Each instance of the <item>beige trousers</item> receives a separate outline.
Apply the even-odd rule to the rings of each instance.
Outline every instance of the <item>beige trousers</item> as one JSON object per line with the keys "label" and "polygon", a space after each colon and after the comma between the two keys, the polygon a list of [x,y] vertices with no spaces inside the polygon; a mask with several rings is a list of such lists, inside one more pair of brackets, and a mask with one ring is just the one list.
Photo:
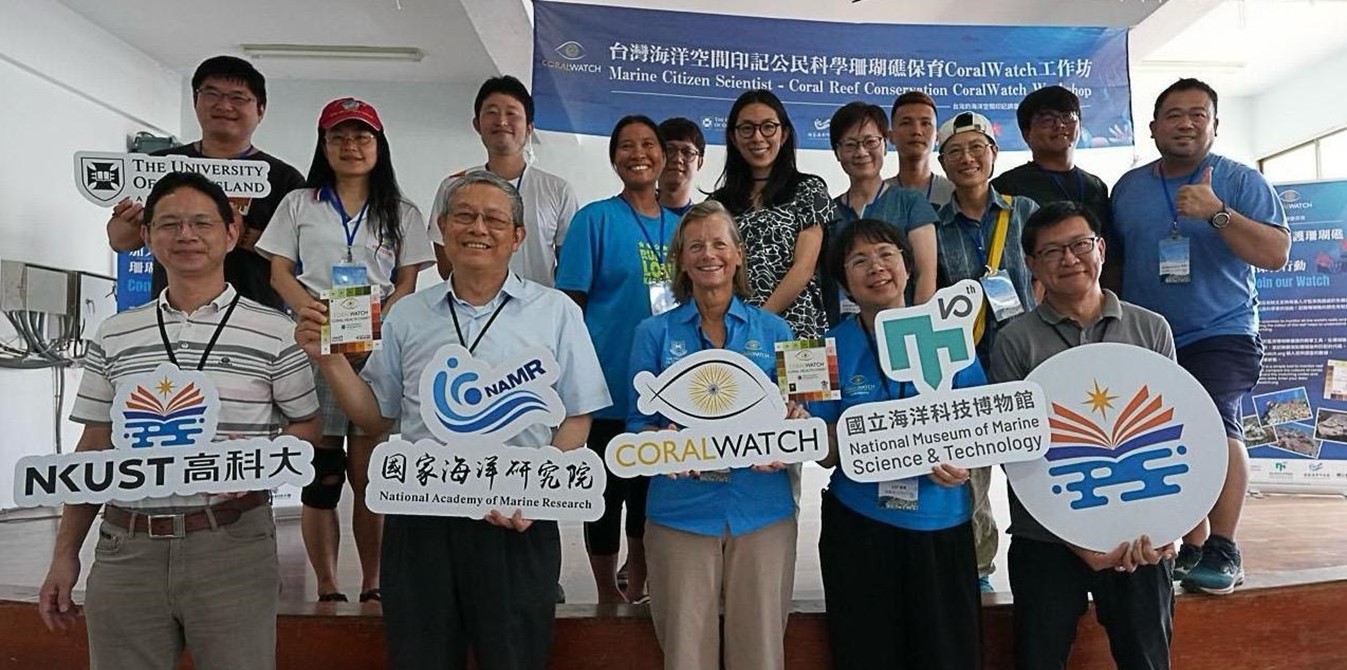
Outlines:
{"label": "beige trousers", "polygon": [[995,569],[994,560],[998,551],[999,533],[991,508],[988,495],[991,476],[991,467],[970,469],[970,484],[973,501],[973,511],[972,520],[979,577],[984,577],[993,573]]}

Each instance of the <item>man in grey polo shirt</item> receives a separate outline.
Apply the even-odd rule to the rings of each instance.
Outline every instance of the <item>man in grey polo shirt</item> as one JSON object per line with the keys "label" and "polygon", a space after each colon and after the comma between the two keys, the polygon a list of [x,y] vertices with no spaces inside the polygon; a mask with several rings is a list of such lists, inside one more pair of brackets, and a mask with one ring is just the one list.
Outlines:
{"label": "man in grey polo shirt", "polygon": [[[1087,610],[1087,595],[1093,594],[1098,619],[1108,634],[1113,658],[1121,670],[1168,668],[1173,615],[1172,546],[1154,548],[1145,535],[1106,554],[1071,546],[1042,527],[1010,491],[1011,541],[1008,558],[1010,582],[1014,599],[1014,651],[1016,668],[1060,669],[1066,666],[1079,619]],[[1173,359],[1175,346],[1169,326],[1160,315],[1119,300],[1116,295],[1098,285],[1105,252],[1100,220],[1089,210],[1071,201],[1058,201],[1037,210],[1025,223],[1020,241],[1027,265],[1044,290],[1043,301],[1030,313],[1018,317],[1002,327],[992,350],[989,378],[995,383],[1022,380],[1042,362],[1074,346],[1099,342],[1119,342],[1144,347]]]}
{"label": "man in grey polo shirt", "polygon": [[[524,204],[512,183],[488,171],[468,172],[448,187],[445,211],[439,220],[445,251],[453,269],[447,281],[415,293],[394,305],[382,327],[382,348],[372,354],[365,368],[357,375],[343,355],[318,356],[323,312],[307,307],[300,310],[296,340],[318,363],[346,415],[369,434],[383,434],[393,420],[402,417],[403,440],[434,439],[421,417],[422,370],[442,364],[432,358],[443,345],[458,344],[472,352],[474,359],[496,365],[530,348],[547,348],[560,367],[555,386],[567,416],[555,430],[537,423],[510,440],[511,448],[551,445],[563,451],[582,448],[589,433],[590,414],[612,403],[579,307],[562,293],[512,273],[509,261],[526,237]],[[400,515],[385,516],[381,577],[389,667],[410,670],[465,667],[467,651],[472,648],[479,668],[520,670],[545,669],[551,644],[561,553],[557,523],[524,519],[518,510],[493,510],[485,519]]]}
{"label": "man in grey polo shirt", "polygon": [[[197,173],[166,174],[156,184],[146,200],[141,235],[167,274],[167,288],[155,301],[106,319],[90,345],[71,419],[85,425],[76,451],[109,449],[112,445],[113,403],[119,387],[167,362],[204,373],[215,384],[220,400],[216,439],[276,436],[283,415],[290,422],[283,432],[314,443],[321,437],[312,368],[291,336],[292,324],[284,314],[242,296],[225,279],[225,259],[242,232],[222,188]],[[187,645],[198,668],[274,668],[279,573],[269,491],[236,494],[179,496],[107,504],[86,589],[85,609],[91,668],[173,668]],[[80,573],[79,552],[100,505],[70,503],[64,507],[50,570],[40,592],[39,612],[49,629],[65,629],[79,616],[69,597]]]}

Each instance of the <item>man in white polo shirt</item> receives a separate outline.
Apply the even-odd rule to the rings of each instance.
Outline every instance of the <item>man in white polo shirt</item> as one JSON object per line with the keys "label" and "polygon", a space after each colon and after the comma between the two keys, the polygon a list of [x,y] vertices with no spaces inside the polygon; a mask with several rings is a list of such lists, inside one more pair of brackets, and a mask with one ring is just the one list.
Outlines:
{"label": "man in white polo shirt", "polygon": [[441,219],[447,212],[447,195],[452,185],[467,172],[486,170],[510,182],[523,198],[525,237],[520,249],[510,259],[510,269],[521,277],[549,287],[553,286],[558,254],[573,216],[578,209],[578,202],[572,187],[563,178],[526,164],[524,150],[533,131],[534,102],[526,87],[515,77],[508,75],[489,79],[481,86],[475,100],[473,125],[488,153],[487,164],[464,169],[445,178],[436,193],[428,222],[428,233],[435,249],[438,269],[442,278],[448,278],[451,268],[440,233]]}
{"label": "man in white polo shirt", "polygon": [[[112,447],[113,402],[119,387],[167,362],[204,373],[217,388],[220,401],[216,439],[276,436],[283,416],[289,422],[283,433],[316,443],[320,435],[312,368],[292,337],[292,323],[281,313],[242,296],[224,278],[224,259],[238,242],[240,231],[229,202],[220,187],[197,173],[170,173],[158,181],[145,202],[143,236],[167,273],[167,289],[153,302],[108,318],[90,344],[71,420],[86,424],[76,450],[100,450]],[[86,591],[85,610],[92,668],[173,668],[187,645],[198,668],[275,668],[275,632],[279,581],[274,524],[267,490],[235,494],[178,496],[106,504]],[[50,570],[39,594],[39,613],[50,629],[65,629],[79,617],[70,595],[80,573],[79,552],[100,505],[70,503],[64,507]]]}

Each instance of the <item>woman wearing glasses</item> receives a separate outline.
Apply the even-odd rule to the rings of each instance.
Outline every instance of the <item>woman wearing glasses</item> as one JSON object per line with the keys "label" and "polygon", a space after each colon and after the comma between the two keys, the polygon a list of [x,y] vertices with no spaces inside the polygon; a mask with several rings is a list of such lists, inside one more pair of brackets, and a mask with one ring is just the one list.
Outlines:
{"label": "woman wearing glasses", "polygon": [[[880,483],[860,483],[848,478],[845,463],[839,463],[835,437],[823,466],[836,466],[822,498],[819,550],[833,667],[842,670],[880,668],[934,670],[970,670],[981,667],[979,621],[980,608],[968,470],[941,463],[927,475]],[[904,307],[910,254],[901,232],[889,222],[861,218],[842,229],[829,243],[826,269],[860,309],[827,333],[837,340],[839,378],[843,380],[841,401],[813,403],[809,409],[834,427],[843,411],[855,405],[911,397],[918,393],[910,382],[894,382],[884,374],[877,356],[875,320],[883,310]],[[986,384],[982,367],[975,361],[954,376],[955,389]]]}
{"label": "woman wearing glasses", "polygon": [[[381,313],[386,314],[395,302],[414,291],[417,272],[435,262],[422,217],[415,205],[403,198],[396,179],[384,127],[374,107],[351,97],[328,102],[319,116],[317,144],[305,188],[291,192],[282,201],[256,248],[271,261],[271,284],[293,312],[319,304],[316,296],[338,284],[368,284],[381,301]],[[383,436],[364,434],[342,413],[322,376],[315,375],[323,417],[323,442],[315,447],[316,481],[303,489],[302,532],[309,558],[315,572],[319,601],[346,602],[336,575],[340,530],[336,509],[344,481],[349,478],[354,499],[352,524],[361,566],[360,602],[379,601],[379,564],[382,520],[364,505],[369,455]],[[343,453],[343,438],[347,440],[347,453]]]}
{"label": "woman wearing glasses", "polygon": [[[653,119],[635,115],[619,119],[609,138],[610,163],[623,185],[620,194],[585,205],[574,215],[559,257],[556,285],[581,305],[614,405],[594,413],[588,444],[602,455],[609,440],[623,432],[633,378],[628,369],[634,329],[641,320],[667,310],[675,304],[666,264],[668,246],[678,222],[678,216],[658,205],[656,188],[666,162],[662,138]],[[604,604],[639,600],[644,596],[646,571],[643,544],[647,478],[623,479],[610,475],[605,492],[605,510],[602,519],[585,524],[585,541],[600,600]],[[623,526],[620,519],[624,502],[627,508],[625,531],[628,541],[628,585],[624,593],[618,589],[616,576]]]}
{"label": "woman wearing glasses", "polygon": [[770,91],[756,90],[741,94],[732,107],[726,132],[727,157],[724,171],[712,196],[730,211],[743,238],[751,292],[750,302],[785,318],[798,338],[818,338],[827,326],[821,291],[815,271],[823,240],[823,226],[834,219],[833,204],[821,177],[801,173],[796,167],[796,141],[793,126],[781,101]]}
{"label": "woman wearing glasses", "polygon": [[[834,154],[850,181],[849,190],[835,198],[839,221],[828,233],[833,237],[846,225],[861,218],[879,219],[892,225],[913,251],[914,259],[908,293],[909,303],[920,304],[928,300],[936,290],[936,258],[935,211],[922,193],[883,179],[881,172],[887,151],[888,119],[881,107],[858,101],[842,106],[830,120],[830,138]],[[831,325],[836,325],[844,316],[859,311],[855,303],[848,299],[829,273],[823,273],[823,296]]]}

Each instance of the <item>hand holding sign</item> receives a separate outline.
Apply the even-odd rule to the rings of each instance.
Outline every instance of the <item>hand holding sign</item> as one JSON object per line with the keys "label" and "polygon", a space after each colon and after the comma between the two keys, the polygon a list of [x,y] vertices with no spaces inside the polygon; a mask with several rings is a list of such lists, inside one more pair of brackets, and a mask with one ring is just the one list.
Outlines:
{"label": "hand holding sign", "polygon": [[1223,209],[1224,205],[1221,200],[1214,192],[1212,186],[1213,167],[1207,166],[1200,181],[1192,184],[1186,184],[1179,186],[1176,194],[1175,205],[1179,214],[1184,217],[1202,220],[1208,220]]}

